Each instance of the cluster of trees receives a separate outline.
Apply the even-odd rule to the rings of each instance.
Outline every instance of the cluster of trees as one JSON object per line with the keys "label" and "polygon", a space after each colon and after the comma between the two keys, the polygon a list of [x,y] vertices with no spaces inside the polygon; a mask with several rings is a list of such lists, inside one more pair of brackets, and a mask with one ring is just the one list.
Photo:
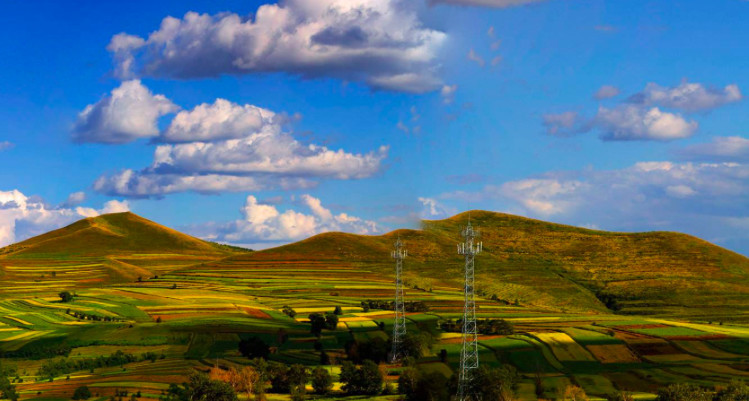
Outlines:
{"label": "cluster of trees", "polygon": [[68,356],[72,349],[69,345],[62,343],[52,343],[41,341],[43,342],[34,342],[24,346],[17,350],[11,351],[0,351],[0,358],[18,358],[35,360],[48,358],[52,356]]}
{"label": "cluster of trees", "polygon": [[238,399],[235,391],[230,384],[220,380],[215,380],[203,373],[194,373],[189,376],[188,381],[181,385],[171,384],[166,393],[160,397],[160,401],[237,401]]}
{"label": "cluster of trees", "polygon": [[320,335],[323,329],[335,330],[339,321],[338,315],[329,312],[324,315],[317,313],[313,313],[309,315],[310,324],[311,324],[310,332],[318,337]]}
{"label": "cluster of trees", "polygon": [[743,382],[734,381],[725,388],[719,391],[714,391],[700,387],[694,384],[684,383],[674,384],[659,390],[656,401],[740,401],[749,400],[749,386]]}
{"label": "cluster of trees", "polygon": [[[88,370],[105,367],[122,366],[128,363],[149,360],[155,361],[155,353],[143,353],[140,358],[138,356],[119,350],[108,356],[100,356],[96,358],[85,358],[72,360],[67,358],[48,360],[42,363],[37,373],[40,378],[52,380],[56,377],[77,371]],[[162,355],[161,358],[166,357]]]}
{"label": "cluster of trees", "polygon": [[13,376],[17,374],[16,368],[6,367],[2,366],[2,361],[0,361],[0,399],[7,399],[11,401],[17,401],[20,395],[16,392],[16,388],[11,382],[8,378]]}
{"label": "cluster of trees", "polygon": [[[392,344],[391,340],[386,340],[380,337],[372,337],[365,340],[354,340],[348,341],[345,345],[345,350],[349,360],[356,363],[361,363],[366,360],[370,360],[378,363],[386,361],[392,348]],[[404,354],[414,358],[418,358],[422,356],[424,352],[432,348],[434,342],[434,338],[430,333],[424,332],[417,333],[409,332],[401,339],[401,350]]]}
{"label": "cluster of trees", "polygon": [[[365,312],[369,311],[371,309],[391,310],[395,310],[395,305],[394,301],[378,300],[367,300],[360,303]],[[404,304],[404,309],[408,312],[425,312],[430,311],[428,307],[424,302],[420,301],[406,301]]]}
{"label": "cluster of trees", "polygon": [[341,372],[338,380],[341,382],[343,391],[350,395],[377,395],[382,391],[383,385],[383,376],[377,364],[370,360],[366,360],[359,366],[354,365],[351,361],[344,361],[341,367]]}
{"label": "cluster of trees", "polygon": [[[457,389],[457,380],[455,376],[449,378],[437,371],[426,371],[420,366],[408,366],[401,372],[398,382],[398,392],[405,396],[406,400],[413,401],[421,400],[448,401]],[[474,390],[481,394],[483,399],[503,401],[511,401],[515,400],[513,389],[519,379],[519,375],[513,366],[504,366],[500,368],[490,368],[482,366],[477,370]]]}
{"label": "cluster of trees", "polygon": [[66,314],[70,315],[80,320],[102,321],[107,322],[119,322],[123,321],[122,319],[106,316],[101,316],[93,314],[87,314],[82,312],[74,311],[70,310],[72,309],[67,309]]}
{"label": "cluster of trees", "polygon": [[[481,319],[477,321],[477,331],[482,334],[490,334],[509,335],[514,334],[514,328],[512,324],[503,319]],[[463,321],[460,319],[456,321],[449,319],[441,324],[442,330],[446,332],[462,332]]]}
{"label": "cluster of trees", "polygon": [[[247,399],[265,399],[266,392],[291,395],[293,400],[305,399],[306,393],[306,384],[311,382],[313,390],[316,394],[324,395],[331,392],[333,385],[333,379],[328,370],[320,366],[310,371],[305,366],[298,364],[289,366],[279,363],[269,362],[261,358],[251,360],[251,366],[223,368],[216,365],[206,375],[200,374],[193,375],[188,382],[180,386],[172,385],[169,390],[161,399],[167,401],[196,400],[236,400],[236,394],[242,393],[247,395]],[[210,394],[210,398],[198,398],[205,394]]]}

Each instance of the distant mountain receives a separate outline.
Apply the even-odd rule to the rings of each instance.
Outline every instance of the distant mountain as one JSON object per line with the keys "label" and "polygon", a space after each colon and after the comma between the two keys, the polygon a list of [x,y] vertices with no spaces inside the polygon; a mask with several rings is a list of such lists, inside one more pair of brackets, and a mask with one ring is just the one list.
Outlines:
{"label": "distant mountain", "polygon": [[456,244],[461,241],[460,228],[469,221],[481,230],[484,251],[476,260],[477,290],[484,296],[515,303],[562,311],[618,312],[632,314],[662,314],[719,320],[720,316],[736,318],[737,313],[749,312],[749,259],[743,256],[689,235],[670,232],[624,233],[599,231],[545,222],[506,214],[482,211],[470,211],[444,220],[424,221],[422,230],[400,230],[380,236],[362,236],[338,233],[324,233],[293,244],[254,253],[229,257],[225,262],[309,260],[347,260],[369,269],[381,269],[384,274],[392,274],[392,264],[388,256],[397,235],[405,242],[409,255],[405,268],[407,280],[416,283],[428,281],[462,287],[462,260],[456,250]]}
{"label": "distant mountain", "polygon": [[94,269],[93,276],[99,276],[104,273],[99,281],[84,281],[83,285],[127,281],[151,276],[202,261],[218,259],[236,253],[238,249],[204,241],[158,224],[129,212],[109,214],[84,219],[65,227],[0,249],[0,277],[6,280],[28,281],[32,277],[36,280],[59,272],[71,275],[70,268],[76,266],[85,266],[79,270]]}

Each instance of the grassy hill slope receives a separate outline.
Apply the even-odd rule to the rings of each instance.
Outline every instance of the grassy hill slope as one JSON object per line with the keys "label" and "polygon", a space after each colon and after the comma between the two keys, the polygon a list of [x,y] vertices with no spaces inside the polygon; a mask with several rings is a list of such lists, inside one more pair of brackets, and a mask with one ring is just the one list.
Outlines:
{"label": "grassy hill slope", "polygon": [[9,287],[21,291],[29,287],[69,288],[135,280],[139,277],[146,278],[199,262],[218,259],[236,253],[230,248],[200,240],[148,220],[132,213],[126,212],[98,216],[81,220],[65,227],[0,249],[0,276],[6,284],[0,291]]}
{"label": "grassy hill slope", "polygon": [[[470,211],[471,223],[481,229],[484,253],[476,259],[477,289],[486,298],[561,311],[607,312],[611,309],[630,314],[659,314],[710,318],[715,319],[737,317],[749,310],[749,260],[745,257],[689,235],[667,232],[629,233],[606,232],[556,224],[505,214],[481,211]],[[307,260],[351,263],[389,276],[392,270],[389,253],[396,235],[404,239],[410,255],[405,268],[406,282],[422,288],[437,285],[461,286],[462,260],[456,252],[456,243],[460,241],[460,228],[468,221],[469,211],[444,220],[424,221],[422,230],[400,230],[380,236],[362,236],[338,233],[326,233],[292,244],[251,254],[231,256],[223,264],[245,265]]]}

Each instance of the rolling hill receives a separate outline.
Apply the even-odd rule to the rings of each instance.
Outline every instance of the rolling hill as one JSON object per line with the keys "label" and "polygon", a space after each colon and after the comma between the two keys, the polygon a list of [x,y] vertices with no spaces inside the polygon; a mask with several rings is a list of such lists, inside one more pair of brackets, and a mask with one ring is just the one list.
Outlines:
{"label": "rolling hill", "polygon": [[393,240],[399,235],[405,242],[410,254],[404,272],[406,282],[416,289],[442,288],[461,289],[462,260],[455,252],[461,226],[469,220],[481,229],[485,252],[477,258],[477,291],[485,299],[560,312],[609,313],[680,316],[709,320],[741,319],[749,309],[749,258],[688,235],[668,232],[624,233],[605,232],[551,223],[501,213],[470,211],[444,220],[424,221],[422,230],[399,230],[379,236],[363,236],[341,233],[325,233],[291,244],[258,252],[244,253],[183,234],[130,213],[111,214],[82,220],[64,228],[0,249],[0,276],[5,284],[0,291],[43,287],[46,282],[59,284],[61,273],[71,286],[97,286],[115,282],[124,282],[166,274],[203,281],[207,285],[220,276],[255,277],[262,272],[274,280],[282,281],[305,274],[318,275],[337,267],[354,268],[371,275],[371,279],[392,279],[392,265],[389,255]]}
{"label": "rolling hill", "polygon": [[406,281],[419,288],[442,285],[461,288],[462,260],[456,253],[456,243],[460,241],[460,228],[469,220],[481,229],[484,253],[476,259],[477,291],[487,298],[558,311],[581,312],[615,312],[627,314],[654,314],[687,316],[712,320],[739,318],[749,310],[749,259],[690,235],[668,232],[620,233],[592,230],[557,224],[500,213],[471,211],[444,220],[424,221],[422,230],[399,230],[380,236],[363,236],[339,233],[324,233],[296,243],[250,254],[232,256],[215,263],[217,267],[231,265],[250,269],[252,265],[308,261],[311,266],[321,263],[349,263],[387,276],[393,273],[389,253],[395,238],[399,236],[405,241],[409,254],[405,269]]}
{"label": "rolling hill", "polygon": [[0,286],[0,291],[7,290],[22,291],[28,288],[43,288],[47,284],[59,287],[60,278],[64,276],[66,282],[74,283],[76,287],[82,287],[135,280],[139,277],[146,278],[192,264],[221,258],[234,253],[235,249],[195,238],[158,224],[129,212],[97,216],[81,220],[65,227],[0,249],[0,276],[6,285]]}

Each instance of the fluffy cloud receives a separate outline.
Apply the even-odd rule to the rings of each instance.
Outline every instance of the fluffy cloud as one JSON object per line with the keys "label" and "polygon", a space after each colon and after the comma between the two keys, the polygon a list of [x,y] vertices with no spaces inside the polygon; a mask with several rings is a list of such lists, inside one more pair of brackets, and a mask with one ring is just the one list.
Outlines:
{"label": "fluffy cloud", "polygon": [[444,33],[423,27],[414,11],[397,0],[323,0],[312,2],[301,0],[284,0],[279,3],[260,6],[251,18],[229,13],[212,15],[189,12],[181,19],[170,17],[164,18],[160,27],[145,39],[124,33],[113,36],[108,49],[114,56],[120,76],[137,74],[184,79],[233,74],[284,72],[308,78],[329,77],[363,82],[375,88],[411,92],[425,92],[439,89],[441,81],[436,75],[436,55],[446,38]]}
{"label": "fluffy cloud", "polygon": [[41,200],[33,197],[29,197],[17,190],[0,191],[0,247],[16,242],[62,227],[84,217],[92,217],[101,214],[128,211],[130,206],[125,202],[114,200],[107,202],[102,209],[98,209],[79,207],[75,208],[63,207],[52,207]]}
{"label": "fluffy cloud", "polygon": [[324,232],[339,231],[368,235],[375,234],[381,231],[376,223],[343,213],[335,215],[328,209],[323,206],[320,200],[306,194],[301,196],[301,202],[311,213],[298,212],[292,209],[280,211],[273,205],[260,203],[252,194],[246,198],[245,204],[241,209],[242,219],[226,223],[211,223],[193,227],[189,230],[194,234],[210,240],[237,244],[283,243],[301,239]]}
{"label": "fluffy cloud", "polygon": [[250,105],[242,106],[220,99],[211,105],[202,104],[189,111],[180,111],[159,139],[160,142],[179,142],[156,146],[152,165],[142,170],[127,169],[113,175],[100,177],[94,184],[94,190],[107,194],[134,197],[162,196],[166,194],[189,191],[212,193],[227,191],[254,191],[273,188],[292,189],[313,187],[318,179],[358,179],[370,177],[380,171],[382,160],[387,156],[388,148],[384,146],[367,153],[350,153],[313,144],[304,144],[296,140],[291,134],[283,132],[278,116],[273,112]]}
{"label": "fluffy cloud", "polygon": [[120,86],[96,103],[89,105],[80,113],[73,129],[73,139],[77,142],[90,142],[114,144],[122,144],[146,137],[153,137],[159,134],[159,130],[157,126],[158,119],[162,116],[176,111],[178,107],[165,97],[159,94],[155,95],[138,80],[124,81]]}
{"label": "fluffy cloud", "polygon": [[218,98],[213,104],[202,104],[189,111],[185,110],[178,113],[173,119],[160,139],[161,141],[174,143],[185,142],[211,141],[242,138],[254,134],[258,134],[265,130],[279,130],[278,118],[275,113],[269,110],[251,105],[238,105],[223,99]]}
{"label": "fluffy cloud", "polygon": [[443,3],[444,4],[448,4],[468,6],[480,6],[498,8],[505,8],[541,2],[545,0],[429,0],[430,3],[435,4]]}
{"label": "fluffy cloud", "polygon": [[[652,83],[647,84],[644,90],[611,108],[600,106],[596,115],[588,119],[581,117],[575,112],[544,115],[542,122],[549,134],[557,136],[569,136],[595,130],[599,131],[601,139],[611,141],[648,140],[668,141],[690,137],[696,132],[699,126],[697,122],[689,119],[677,112],[666,111],[661,108],[679,110],[688,113],[710,110],[743,99],[738,86],[734,84],[728,85],[723,90],[707,88],[703,84],[684,82],[675,87],[665,87]],[[602,86],[594,96],[597,100],[614,96],[619,93],[617,88],[610,86]]]}
{"label": "fluffy cloud", "polygon": [[14,146],[15,145],[11,142],[7,141],[0,141],[0,151],[1,151],[13,148]]}
{"label": "fluffy cloud", "polygon": [[695,133],[698,127],[698,123],[694,121],[689,121],[678,114],[665,112],[656,107],[648,109],[633,105],[621,105],[612,109],[600,107],[596,116],[591,122],[591,126],[598,128],[602,131],[601,139],[613,141],[624,140],[646,140],[667,141],[690,137]]}
{"label": "fluffy cloud", "polygon": [[745,161],[749,160],[749,139],[737,136],[729,137],[714,137],[712,142],[692,145],[678,151],[678,155],[683,159],[692,160],[719,161]]}
{"label": "fluffy cloud", "polygon": [[743,97],[737,85],[733,84],[727,85],[723,89],[713,88],[709,88],[699,83],[690,83],[684,80],[680,85],[673,87],[664,87],[654,83],[648,83],[643,91],[632,96],[629,100],[636,103],[647,105],[658,105],[664,107],[678,109],[690,112],[694,112],[710,110],[727,104],[740,101]]}
{"label": "fluffy cloud", "polygon": [[602,85],[594,95],[594,99],[601,100],[612,98],[617,96],[620,92],[619,88],[611,85]]}

